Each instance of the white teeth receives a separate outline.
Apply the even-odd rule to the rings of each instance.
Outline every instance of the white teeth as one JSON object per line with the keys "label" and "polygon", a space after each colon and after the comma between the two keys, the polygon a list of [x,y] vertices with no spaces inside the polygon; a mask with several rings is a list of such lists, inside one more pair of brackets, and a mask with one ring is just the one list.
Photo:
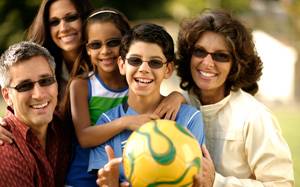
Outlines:
{"label": "white teeth", "polygon": [[113,58],[109,58],[111,59],[105,59],[99,60],[102,62],[100,63],[106,64],[110,64],[114,63]]}
{"label": "white teeth", "polygon": [[206,77],[212,77],[216,75],[217,74],[205,72],[204,71],[200,71],[200,74]]}
{"label": "white teeth", "polygon": [[145,83],[148,84],[152,82],[152,80],[144,79],[136,79],[137,81],[141,83]]}
{"label": "white teeth", "polygon": [[75,37],[75,35],[69,35],[67,36],[61,37],[61,40],[66,43],[73,41]]}
{"label": "white teeth", "polygon": [[32,105],[32,108],[37,109],[43,108],[48,105],[48,102],[45,103],[37,105]]}

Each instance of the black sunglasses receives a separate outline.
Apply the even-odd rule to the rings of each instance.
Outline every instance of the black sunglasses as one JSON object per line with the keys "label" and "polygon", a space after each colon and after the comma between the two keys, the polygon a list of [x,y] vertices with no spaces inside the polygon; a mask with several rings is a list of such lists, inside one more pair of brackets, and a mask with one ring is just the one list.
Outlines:
{"label": "black sunglasses", "polygon": [[232,58],[231,54],[226,53],[222,52],[213,52],[211,53],[207,51],[203,48],[196,48],[194,49],[192,54],[197,57],[201,58],[205,58],[208,54],[210,54],[213,60],[217,62],[229,62]]}
{"label": "black sunglasses", "polygon": [[121,43],[121,39],[119,38],[114,38],[109,40],[108,40],[102,44],[102,42],[100,41],[92,41],[92,42],[87,44],[87,47],[91,49],[95,49],[93,50],[99,49],[104,45],[105,45],[110,48],[116,47],[120,45]]}
{"label": "black sunglasses", "polygon": [[25,92],[33,89],[36,82],[37,84],[38,82],[39,86],[44,87],[49,86],[55,83],[56,82],[56,78],[53,76],[50,77],[48,77],[42,78],[36,81],[25,81],[20,83],[14,87],[8,86],[8,88],[12,88],[18,91],[19,92]]}
{"label": "black sunglasses", "polygon": [[146,61],[145,61],[138,57],[128,57],[130,58],[126,58],[126,59],[128,63],[129,64],[136,67],[140,66],[143,62],[147,62],[150,68],[154,69],[158,69],[162,67],[162,66],[167,63],[166,62],[162,62],[162,61],[157,59],[153,59]]}
{"label": "black sunglasses", "polygon": [[60,18],[54,18],[49,20],[49,25],[52,27],[58,26],[60,24],[61,20],[65,20],[64,21],[69,23],[77,20],[81,17],[80,16],[78,13],[73,13],[75,14],[71,14],[64,16],[66,17]]}

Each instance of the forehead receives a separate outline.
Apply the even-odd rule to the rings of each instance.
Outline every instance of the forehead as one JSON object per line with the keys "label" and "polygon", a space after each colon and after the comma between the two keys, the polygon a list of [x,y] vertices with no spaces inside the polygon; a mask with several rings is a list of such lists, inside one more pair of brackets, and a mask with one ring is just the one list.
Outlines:
{"label": "forehead", "polygon": [[195,45],[198,46],[204,47],[208,50],[216,51],[217,50],[227,50],[229,49],[225,38],[222,34],[217,33],[209,31],[205,31],[207,32],[202,33],[197,41]]}
{"label": "forehead", "polygon": [[72,13],[77,11],[75,5],[69,0],[58,0],[60,1],[55,1],[50,5],[49,12],[49,16],[50,18],[55,17],[62,17],[66,15],[67,14]]}
{"label": "forehead", "polygon": [[103,40],[109,39],[113,37],[121,37],[121,33],[117,27],[113,23],[109,22],[92,22],[94,23],[90,23],[90,24],[88,27],[88,39],[91,40]]}
{"label": "forehead", "polygon": [[130,56],[130,54],[134,54],[147,57],[147,56],[149,57],[154,56],[158,56],[162,58],[165,58],[162,48],[157,44],[153,43],[146,42],[140,41],[133,41],[130,46],[128,53]]}
{"label": "forehead", "polygon": [[53,75],[53,73],[48,62],[46,58],[42,56],[37,56],[21,61],[13,65],[9,70],[12,82],[19,82],[23,80],[36,80],[40,78],[41,76],[46,75]]}

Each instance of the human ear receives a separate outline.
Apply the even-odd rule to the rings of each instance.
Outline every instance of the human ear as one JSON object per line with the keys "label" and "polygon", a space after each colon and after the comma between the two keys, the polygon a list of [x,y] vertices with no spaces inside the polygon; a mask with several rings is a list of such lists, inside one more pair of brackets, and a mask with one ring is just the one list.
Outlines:
{"label": "human ear", "polygon": [[118,58],[117,64],[118,63],[119,70],[121,75],[125,75],[126,71],[125,62],[121,57],[120,55]]}
{"label": "human ear", "polygon": [[167,79],[171,77],[174,70],[174,63],[172,62],[168,62],[166,65],[166,69],[165,73],[164,78]]}
{"label": "human ear", "polygon": [[91,57],[91,53],[89,47],[86,46],[85,49],[86,47],[86,51],[89,57],[90,55]]}
{"label": "human ear", "polygon": [[12,106],[12,101],[11,101],[8,88],[2,88],[1,90],[3,98],[7,104],[8,106]]}

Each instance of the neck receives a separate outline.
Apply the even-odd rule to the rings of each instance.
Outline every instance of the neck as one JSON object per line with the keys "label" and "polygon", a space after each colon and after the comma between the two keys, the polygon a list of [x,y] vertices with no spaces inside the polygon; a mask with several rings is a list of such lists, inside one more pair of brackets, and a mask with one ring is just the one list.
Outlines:
{"label": "neck", "polygon": [[[123,76],[118,72],[101,73],[103,72],[99,73],[98,74],[98,75],[105,84],[107,86],[111,89],[116,89],[114,90],[121,89],[127,87],[127,84],[125,76]],[[118,68],[117,71],[119,71]]]}
{"label": "neck", "polygon": [[154,95],[148,96],[137,96],[129,90],[128,99],[128,105],[136,111],[137,113],[142,114],[149,113],[153,113],[164,97],[159,93]]}
{"label": "neck", "polygon": [[31,129],[33,132],[37,137],[40,142],[41,145],[44,150],[46,150],[46,145],[47,131],[48,125],[44,125],[38,128],[31,127]]}
{"label": "neck", "polygon": [[198,98],[203,106],[204,105],[214,104],[220,101],[224,98],[225,98],[225,94],[223,89],[223,91],[218,91],[214,90],[210,91],[204,90],[196,90],[195,92],[198,96]]}
{"label": "neck", "polygon": [[75,51],[64,51],[62,52],[63,58],[65,62],[69,72],[71,72],[71,71],[73,67],[73,65],[79,54],[78,51],[74,50]]}

